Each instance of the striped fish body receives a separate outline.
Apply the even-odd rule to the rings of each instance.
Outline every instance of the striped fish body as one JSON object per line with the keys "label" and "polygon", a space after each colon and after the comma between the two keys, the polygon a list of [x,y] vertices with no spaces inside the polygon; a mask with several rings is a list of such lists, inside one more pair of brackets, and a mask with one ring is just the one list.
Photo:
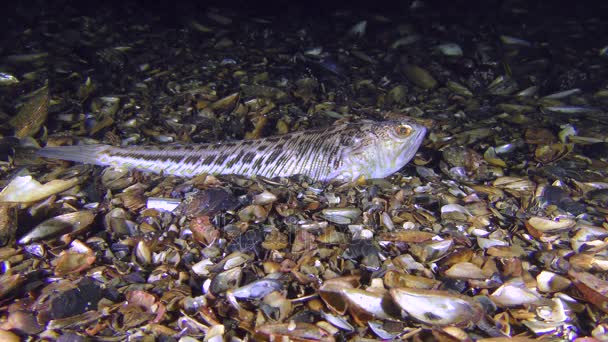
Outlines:
{"label": "striped fish body", "polygon": [[154,146],[138,146],[120,148],[107,145],[84,145],[42,148],[37,153],[43,157],[68,160],[92,164],[131,168],[158,173],[187,177],[191,177],[201,174],[234,174],[246,176],[283,177],[301,174],[320,181],[339,180],[350,181],[362,176],[369,178],[383,178],[399,170],[413,157],[423,140],[426,130],[423,126],[409,122],[399,121],[371,122],[366,121],[358,123],[352,123],[258,139],[205,144]]}

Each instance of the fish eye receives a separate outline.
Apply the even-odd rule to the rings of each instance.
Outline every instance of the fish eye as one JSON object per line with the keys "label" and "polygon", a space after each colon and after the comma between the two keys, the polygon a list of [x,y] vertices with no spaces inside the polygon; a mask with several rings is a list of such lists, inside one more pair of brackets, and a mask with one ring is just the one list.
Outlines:
{"label": "fish eye", "polygon": [[406,137],[412,134],[412,127],[408,125],[404,124],[400,124],[395,128],[396,134],[402,137]]}

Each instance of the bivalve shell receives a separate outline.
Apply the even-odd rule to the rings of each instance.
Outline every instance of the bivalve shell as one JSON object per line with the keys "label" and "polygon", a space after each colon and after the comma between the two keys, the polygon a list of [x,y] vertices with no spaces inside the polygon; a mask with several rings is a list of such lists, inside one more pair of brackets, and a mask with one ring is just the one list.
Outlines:
{"label": "bivalve shell", "polygon": [[527,221],[527,225],[541,232],[548,233],[558,232],[567,230],[571,229],[576,225],[576,221],[572,219],[563,217],[556,220],[553,220],[546,218],[534,216]]}
{"label": "bivalve shell", "polygon": [[481,305],[469,297],[451,293],[446,291],[416,289],[410,288],[393,288],[389,292],[397,304],[403,310],[410,316],[420,322],[435,326],[442,326],[453,325],[461,327],[466,327],[475,324],[482,318],[483,312]]}

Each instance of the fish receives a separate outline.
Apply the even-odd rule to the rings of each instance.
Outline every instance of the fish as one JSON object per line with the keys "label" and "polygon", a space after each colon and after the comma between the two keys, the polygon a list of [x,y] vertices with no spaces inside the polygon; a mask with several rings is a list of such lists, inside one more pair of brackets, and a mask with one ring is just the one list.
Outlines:
{"label": "fish", "polygon": [[422,143],[426,133],[426,127],[408,120],[384,121],[364,121],[334,125],[325,128],[291,132],[287,134],[256,139],[200,144],[171,144],[163,146],[136,146],[118,147],[100,144],[46,147],[40,149],[35,153],[42,157],[99,165],[133,169],[183,177],[194,177],[201,174],[222,175],[232,174],[250,177],[260,176],[269,178],[305,175],[316,181],[353,181],[362,176],[367,179],[384,178],[398,171],[412,159]]}

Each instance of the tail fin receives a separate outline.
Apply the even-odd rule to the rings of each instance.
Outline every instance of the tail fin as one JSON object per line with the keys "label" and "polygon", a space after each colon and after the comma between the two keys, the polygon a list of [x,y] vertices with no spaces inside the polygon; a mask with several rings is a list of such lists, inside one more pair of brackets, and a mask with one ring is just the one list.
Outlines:
{"label": "tail fin", "polygon": [[100,154],[112,147],[110,145],[96,144],[91,145],[78,145],[72,146],[50,147],[46,147],[39,150],[35,153],[39,156],[47,158],[59,159],[84,163],[90,164],[105,165],[105,163],[100,160]]}

